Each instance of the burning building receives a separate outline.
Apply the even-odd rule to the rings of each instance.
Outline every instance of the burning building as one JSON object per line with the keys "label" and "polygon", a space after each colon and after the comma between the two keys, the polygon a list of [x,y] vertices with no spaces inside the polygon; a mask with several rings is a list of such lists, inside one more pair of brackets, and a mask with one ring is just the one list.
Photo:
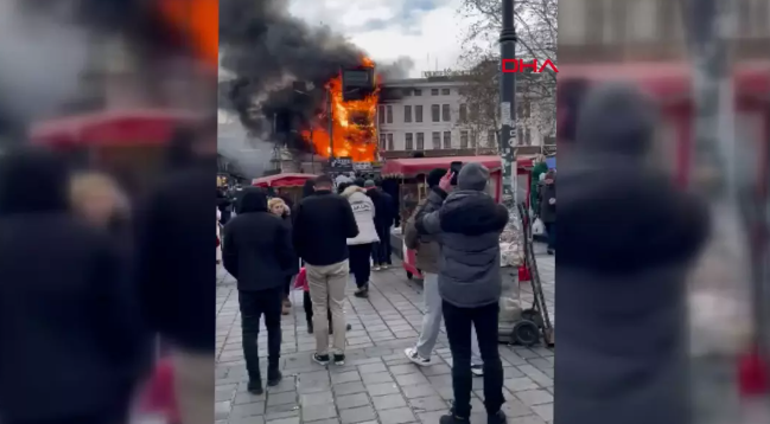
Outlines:
{"label": "burning building", "polygon": [[367,58],[362,58],[360,66],[341,70],[338,75],[330,79],[325,85],[327,99],[324,110],[308,122],[302,123],[301,137],[313,148],[313,152],[323,157],[349,157],[356,162],[371,162],[377,160],[376,112],[379,99],[379,88],[378,77],[374,71],[374,63]]}

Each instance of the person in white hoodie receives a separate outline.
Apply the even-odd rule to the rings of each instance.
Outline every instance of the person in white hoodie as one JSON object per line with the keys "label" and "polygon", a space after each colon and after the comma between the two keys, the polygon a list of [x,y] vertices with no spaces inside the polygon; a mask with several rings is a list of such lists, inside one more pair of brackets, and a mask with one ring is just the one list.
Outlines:
{"label": "person in white hoodie", "polygon": [[370,260],[373,244],[380,241],[376,229],[374,220],[375,214],[375,206],[363,187],[365,181],[356,179],[353,184],[342,189],[341,194],[350,202],[359,231],[356,237],[347,239],[350,256],[350,268],[355,278],[357,289],[353,294],[358,297],[368,297],[369,281],[371,271],[371,264]]}

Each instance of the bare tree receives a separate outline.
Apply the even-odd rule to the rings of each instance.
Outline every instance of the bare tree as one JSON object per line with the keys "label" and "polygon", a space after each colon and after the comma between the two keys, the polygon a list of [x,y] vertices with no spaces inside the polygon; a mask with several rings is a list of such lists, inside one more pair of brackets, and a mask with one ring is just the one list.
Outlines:
{"label": "bare tree", "polygon": [[[469,105],[491,105],[491,116],[480,115],[475,126],[499,129],[499,120],[497,106],[499,99],[499,70],[500,60],[496,45],[502,25],[502,3],[498,0],[464,0],[459,13],[472,21],[465,35],[463,51],[461,58],[462,65],[468,70],[468,86],[463,96]],[[541,63],[547,59],[557,64],[556,56],[558,28],[557,24],[558,4],[557,0],[516,0],[514,19],[519,40],[517,44],[517,56],[525,60],[537,59]],[[531,111],[518,116],[520,127],[536,128],[543,137],[555,136],[556,126],[556,73],[545,72],[541,73],[524,72],[518,75],[517,84],[517,109]]]}

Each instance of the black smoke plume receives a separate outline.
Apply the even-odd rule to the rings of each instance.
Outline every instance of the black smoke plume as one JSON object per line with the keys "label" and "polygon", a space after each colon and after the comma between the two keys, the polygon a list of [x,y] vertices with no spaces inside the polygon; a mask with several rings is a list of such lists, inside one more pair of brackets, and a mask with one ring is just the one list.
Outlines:
{"label": "black smoke plume", "polygon": [[[234,79],[220,84],[220,106],[237,112],[243,125],[253,134],[271,134],[274,125],[278,130],[278,137],[266,137],[271,141],[307,151],[310,147],[301,138],[297,131],[308,128],[325,109],[325,83],[338,74],[341,69],[359,66],[365,53],[328,27],[312,27],[288,13],[288,0],[228,0],[220,3],[220,39],[221,65]],[[404,75],[399,69],[412,66],[411,60],[406,59],[388,67],[388,74]]]}

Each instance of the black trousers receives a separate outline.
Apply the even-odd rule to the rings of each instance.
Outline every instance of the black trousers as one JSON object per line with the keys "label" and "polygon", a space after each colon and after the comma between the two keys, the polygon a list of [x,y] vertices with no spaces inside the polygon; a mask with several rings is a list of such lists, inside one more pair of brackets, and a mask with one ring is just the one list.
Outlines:
{"label": "black trousers", "polygon": [[377,228],[377,231],[380,242],[378,243],[374,243],[372,251],[372,259],[375,265],[392,265],[391,254],[391,245],[389,228],[382,226]]}
{"label": "black trousers", "polygon": [[350,255],[349,258],[350,269],[354,276],[358,288],[364,287],[369,281],[371,273],[371,259],[370,259],[373,243],[368,244],[352,245],[348,246]]}
{"label": "black trousers", "polygon": [[554,223],[545,223],[544,225],[546,230],[547,240],[547,248],[555,250],[556,248],[556,234],[557,230],[555,221]]}
{"label": "black trousers", "polygon": [[483,380],[484,403],[488,414],[494,414],[498,412],[505,401],[502,390],[504,378],[502,365],[498,349],[498,319],[499,307],[498,303],[476,308],[460,308],[443,301],[443,314],[453,362],[452,371],[452,378],[454,397],[454,413],[461,417],[470,417],[470,403],[472,386],[471,359],[471,325],[475,326],[480,351],[483,361],[484,382]]}
{"label": "black trousers", "polygon": [[[312,303],[309,292],[305,291],[303,294],[303,306],[305,313],[306,317],[306,321],[308,325],[312,325],[313,319],[313,310]],[[329,323],[329,328],[332,329],[332,317],[330,309],[327,308],[328,317]]]}
{"label": "black trousers", "polygon": [[268,360],[269,366],[277,367],[280,356],[281,342],[281,317],[283,297],[283,285],[270,289],[255,291],[239,291],[239,302],[242,325],[242,344],[246,365],[250,380],[256,380],[260,379],[258,340],[261,316],[264,315],[268,342]]}

